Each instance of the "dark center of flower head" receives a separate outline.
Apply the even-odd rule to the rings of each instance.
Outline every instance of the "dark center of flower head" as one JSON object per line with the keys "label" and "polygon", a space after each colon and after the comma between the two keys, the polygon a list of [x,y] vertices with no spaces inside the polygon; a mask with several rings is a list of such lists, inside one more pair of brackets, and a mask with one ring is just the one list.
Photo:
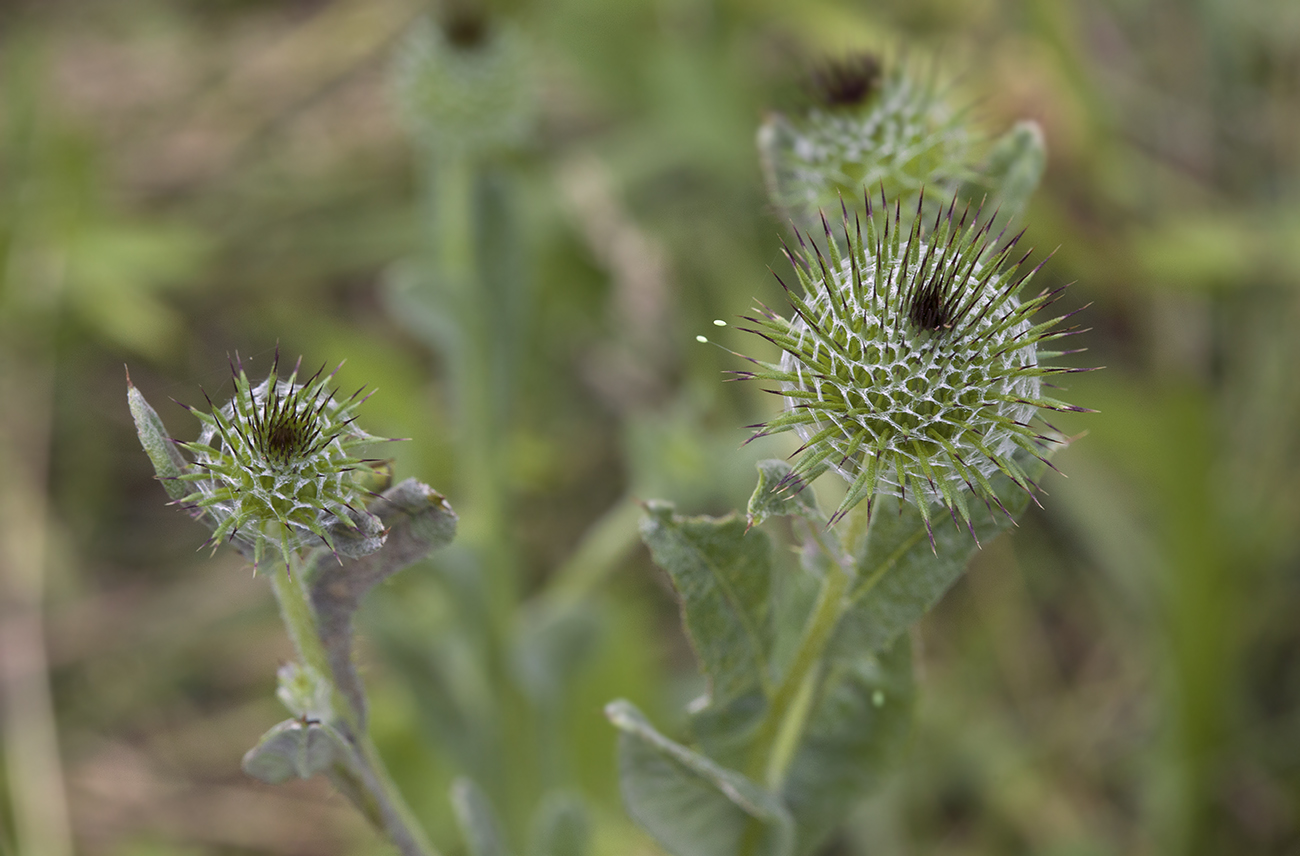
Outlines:
{"label": "dark center of flower head", "polygon": [[321,436],[320,425],[314,399],[306,399],[300,395],[301,390],[295,390],[284,398],[272,388],[268,394],[261,411],[255,420],[251,440],[258,453],[273,466],[284,467],[312,453]]}
{"label": "dark center of flower head", "polygon": [[484,45],[489,35],[488,21],[481,9],[477,9],[466,3],[454,3],[443,17],[442,28],[445,36],[450,43],[459,49],[466,50],[476,49]]}
{"label": "dark center of flower head", "polygon": [[847,56],[841,59],[825,61],[810,73],[809,88],[812,97],[822,105],[829,108],[858,106],[864,103],[878,88],[882,70],[879,59],[869,52]]}
{"label": "dark center of flower head", "polygon": [[955,321],[954,308],[946,293],[942,282],[938,276],[932,276],[929,280],[915,288],[907,299],[907,317],[915,329],[936,333],[951,329]]}

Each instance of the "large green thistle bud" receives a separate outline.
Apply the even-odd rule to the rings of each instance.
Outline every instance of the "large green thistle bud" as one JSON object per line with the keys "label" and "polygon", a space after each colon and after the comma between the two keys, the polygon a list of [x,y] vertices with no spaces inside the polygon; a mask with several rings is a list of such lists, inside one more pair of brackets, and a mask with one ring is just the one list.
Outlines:
{"label": "large green thistle bud", "polygon": [[999,246],[988,221],[953,202],[933,220],[916,215],[908,226],[899,205],[874,207],[867,197],[865,219],[844,213],[842,234],[833,234],[823,215],[826,250],[798,235],[799,252],[787,251],[801,288],[785,288],[795,315],[789,320],[762,306],[751,330],[783,349],[779,363],[752,360],[760,370],[736,373],[742,377],[775,382],[786,406],[783,414],[756,428],[756,437],[794,429],[804,441],[786,487],[795,491],[830,468],[850,484],[834,520],[878,494],[897,496],[917,504],[929,528],[932,505],[942,505],[970,527],[970,496],[1000,505],[989,478],[1001,472],[1032,495],[1036,487],[1013,458],[1020,450],[1039,457],[1057,439],[1032,424],[1041,410],[1082,411],[1042,394],[1044,376],[1082,370],[1041,365],[1057,353],[1039,350],[1043,344],[1079,331],[1057,327],[1066,315],[1035,324],[1030,317],[1059,298],[1064,287],[1022,299],[1020,294],[1038,267],[1020,273],[1028,253],[1011,262],[1018,235]]}
{"label": "large green thistle bud", "polygon": [[882,188],[888,199],[901,200],[904,215],[910,215],[922,187],[930,187],[932,199],[945,198],[976,176],[976,139],[963,112],[950,107],[933,75],[918,76],[900,61],[887,72],[872,54],[858,54],[824,64],[812,73],[808,88],[814,103],[798,115],[771,114],[759,128],[758,145],[769,195],[798,226],[812,227],[820,210],[838,209],[841,199],[860,199],[864,188]]}
{"label": "large green thistle bud", "polygon": [[191,492],[176,498],[174,503],[191,509],[214,529],[209,545],[231,540],[258,565],[271,547],[288,563],[290,555],[306,547],[325,546],[337,554],[356,556],[376,551],[383,542],[383,526],[365,507],[383,476],[383,462],[355,456],[356,448],[382,441],[355,426],[355,410],[365,399],[360,390],[341,402],[329,386],[339,368],[326,375],[323,368],[304,381],[299,380],[300,359],[288,377],[280,378],[278,353],[268,377],[254,387],[241,364],[232,365],[235,393],[229,402],[208,412],[187,407],[203,424],[197,441],[176,443],[193,455],[194,460],[172,479],[189,484]]}

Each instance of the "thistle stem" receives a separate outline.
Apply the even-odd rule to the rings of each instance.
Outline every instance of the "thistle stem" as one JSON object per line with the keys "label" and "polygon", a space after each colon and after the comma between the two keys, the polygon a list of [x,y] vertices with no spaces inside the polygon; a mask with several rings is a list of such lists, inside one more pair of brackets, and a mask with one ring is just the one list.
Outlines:
{"label": "thistle stem", "polygon": [[803,636],[791,665],[772,697],[767,712],[759,726],[753,747],[748,772],[751,778],[762,781],[773,792],[779,790],[800,741],[822,669],[822,663],[826,648],[844,610],[846,593],[852,580],[850,574],[832,555],[815,604],[804,629]]}
{"label": "thistle stem", "polygon": [[[395,845],[403,856],[439,856],[400,793],[368,735],[359,729],[359,714],[334,682],[328,656],[319,632],[319,627],[305,588],[305,569],[297,554],[291,554],[291,566],[278,566],[271,576],[271,583],[287,630],[301,661],[331,683],[332,705],[337,721],[331,724],[347,739],[353,751],[350,763],[337,765],[329,774],[342,793],[348,796],[365,817]],[[290,575],[291,568],[296,568],[297,573]]]}

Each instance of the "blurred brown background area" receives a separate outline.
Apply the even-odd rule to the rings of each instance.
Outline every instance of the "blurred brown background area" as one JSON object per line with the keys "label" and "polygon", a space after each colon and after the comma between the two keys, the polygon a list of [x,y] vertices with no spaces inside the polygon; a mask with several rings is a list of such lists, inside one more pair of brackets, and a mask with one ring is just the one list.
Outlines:
{"label": "blurred brown background area", "polygon": [[[792,109],[808,62],[856,48],[934,56],[992,136],[1023,117],[1044,127],[1049,171],[1027,214],[1028,243],[1056,254],[1040,275],[1042,285],[1075,281],[1065,301],[1091,329],[1077,363],[1108,367],[1070,382],[1069,400],[1101,412],[1057,423],[1087,435],[1060,456],[1043,505],[1009,538],[987,546],[964,579],[919,629],[922,699],[909,761],[827,849],[828,854],[1300,854],[1300,40],[1300,5],[1292,0],[803,0],[510,0],[491,7],[534,41],[542,99],[538,139],[517,161],[536,309],[508,455],[530,585],[541,585],[594,519],[623,492],[670,498],[690,512],[722,513],[748,498],[756,452],[734,450],[776,402],[720,377],[736,360],[693,339],[701,331],[742,352],[757,346],[710,323],[746,312],[755,297],[776,307],[780,225],[764,198],[752,137],[765,109]],[[271,789],[242,775],[238,758],[282,713],[273,696],[275,667],[292,654],[265,587],[232,552],[193,553],[207,533],[166,501],[137,442],[124,399],[123,363],[178,438],[194,436],[195,421],[166,398],[194,404],[229,393],[228,353],[264,371],[276,346],[318,364],[348,358],[340,382],[380,388],[362,412],[368,431],[414,439],[393,448],[398,476],[417,475],[457,501],[455,415],[448,412],[444,361],[386,309],[384,277],[422,241],[412,154],[388,98],[392,46],[425,6],[413,0],[121,0],[0,3],[0,711],[0,856],[384,853],[348,804],[319,779]],[[700,685],[660,576],[640,552],[601,590],[602,652],[581,676],[568,763],[595,816],[595,853],[657,853],[619,808],[605,700],[626,695],[667,723]],[[436,560],[379,591],[362,624],[361,658],[374,698],[376,739],[413,805],[445,853],[461,853],[445,796],[454,765],[431,748],[411,675],[382,657],[378,637],[434,638],[448,617]]]}

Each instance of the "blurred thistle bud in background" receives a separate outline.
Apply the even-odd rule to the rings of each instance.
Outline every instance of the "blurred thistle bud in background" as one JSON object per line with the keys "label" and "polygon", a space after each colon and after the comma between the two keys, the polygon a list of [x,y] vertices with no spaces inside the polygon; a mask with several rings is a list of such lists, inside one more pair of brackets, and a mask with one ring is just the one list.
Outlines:
{"label": "blurred thistle bud in background", "polygon": [[804,230],[818,230],[818,211],[839,209],[842,202],[854,206],[866,190],[897,202],[904,218],[916,211],[923,186],[932,204],[922,212],[926,219],[933,218],[954,195],[999,212],[1002,224],[1017,216],[1038,183],[1047,160],[1042,134],[1035,122],[1022,121],[991,145],[973,121],[968,108],[951,104],[949,89],[934,71],[918,72],[912,63],[899,60],[888,65],[873,53],[861,52],[816,64],[806,79],[809,106],[795,114],[771,113],[759,128],[757,142],[768,194],[784,216]]}
{"label": "blurred thistle bud in background", "polygon": [[393,87],[399,115],[413,138],[440,155],[452,157],[500,155],[522,148],[531,136],[537,115],[537,96],[534,70],[527,41],[521,32],[506,21],[489,18],[484,10],[456,2],[443,11],[436,22],[428,17],[413,25],[395,54]]}

